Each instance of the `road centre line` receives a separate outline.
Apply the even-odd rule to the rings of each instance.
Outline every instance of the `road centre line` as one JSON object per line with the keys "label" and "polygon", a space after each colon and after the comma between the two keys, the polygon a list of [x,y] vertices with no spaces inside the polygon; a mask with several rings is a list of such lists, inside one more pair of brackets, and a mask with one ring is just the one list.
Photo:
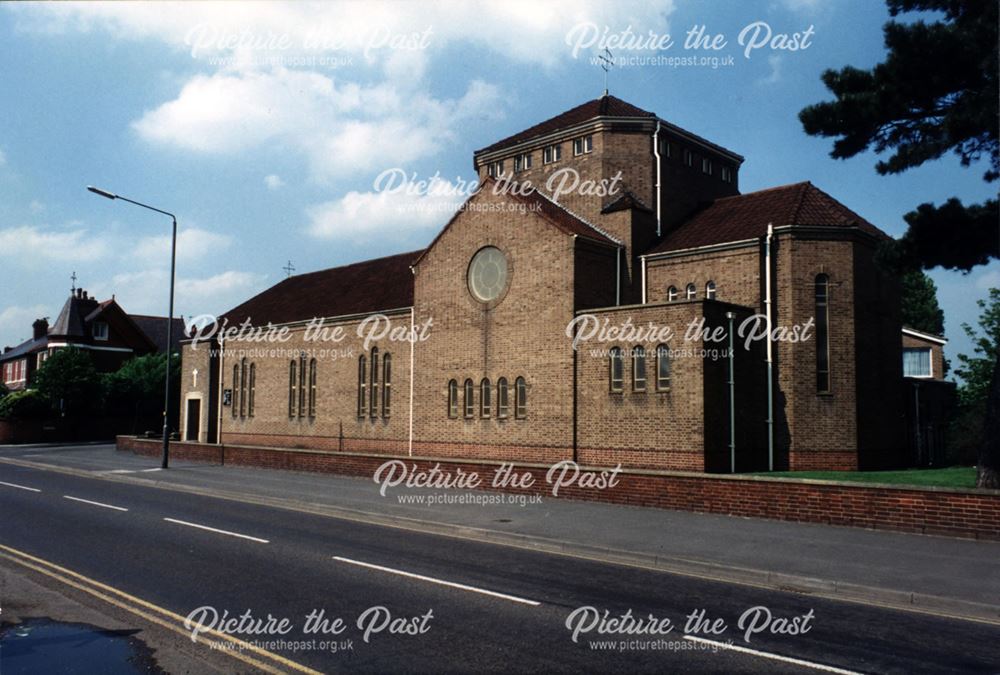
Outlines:
{"label": "road centre line", "polygon": [[169,522],[221,534],[267,544],[269,540],[242,534],[185,521],[166,517],[162,520]]}
{"label": "road centre line", "polygon": [[104,503],[89,500],[71,496],[69,495],[63,495],[64,498],[70,500],[96,506],[119,511],[127,512],[129,509]]}
{"label": "road centre line", "polygon": [[23,490],[34,492],[41,492],[41,490],[39,489],[11,483],[0,481],[0,485],[6,486]]}
{"label": "road centre line", "polygon": [[783,656],[723,642],[716,641],[685,634],[684,639],[703,644],[711,645],[721,649],[728,650],[801,666],[825,672],[834,673],[841,675],[863,675],[858,672],[796,658]]}
{"label": "road centre line", "polygon": [[540,602],[498,592],[467,585],[426,576],[391,568],[337,556],[332,556],[336,561],[389,573],[437,584],[499,598],[532,606],[539,606]]}

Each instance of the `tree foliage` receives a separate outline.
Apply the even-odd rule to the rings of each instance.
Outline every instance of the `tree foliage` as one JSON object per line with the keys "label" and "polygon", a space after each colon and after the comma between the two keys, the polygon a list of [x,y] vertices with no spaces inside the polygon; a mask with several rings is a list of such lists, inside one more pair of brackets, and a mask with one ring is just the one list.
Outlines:
{"label": "tree foliage", "polygon": [[910,269],[900,275],[902,310],[902,324],[924,332],[940,335],[944,335],[944,314],[938,302],[936,286],[931,278],[920,269]]}
{"label": "tree foliage", "polygon": [[53,352],[37,371],[32,382],[32,387],[49,400],[54,408],[67,415],[79,415],[92,412],[100,409],[101,393],[100,379],[89,354],[83,350],[73,347],[67,347]]}
{"label": "tree foliage", "polygon": [[24,390],[6,394],[0,400],[0,419],[27,420],[42,419],[50,412],[50,405],[48,399],[36,390]]}
{"label": "tree foliage", "polygon": [[959,354],[957,358],[959,365],[954,371],[963,381],[958,391],[960,405],[977,408],[985,407],[988,399],[994,365],[1000,350],[1000,289],[994,288],[989,291],[988,300],[978,300],[977,304],[981,311],[978,321],[978,328],[963,322],[962,327],[973,344],[973,354]]}

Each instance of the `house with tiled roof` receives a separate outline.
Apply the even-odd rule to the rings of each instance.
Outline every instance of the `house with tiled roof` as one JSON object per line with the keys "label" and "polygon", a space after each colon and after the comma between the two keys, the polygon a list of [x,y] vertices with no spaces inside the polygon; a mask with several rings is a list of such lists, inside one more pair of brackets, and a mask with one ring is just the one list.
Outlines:
{"label": "house with tiled roof", "polygon": [[[32,326],[32,338],[12,347],[6,347],[0,355],[0,373],[7,390],[17,390],[29,387],[35,372],[53,352],[66,347],[74,347],[85,350],[90,354],[98,372],[114,372],[129,358],[166,350],[166,317],[127,314],[114,297],[100,302],[82,288],[74,288],[50,327],[47,317],[37,319]],[[183,319],[175,319],[172,343],[177,350],[184,328]]]}
{"label": "house with tiled roof", "polygon": [[190,442],[227,444],[227,453],[252,446],[406,457],[551,463],[567,459],[591,466],[718,472],[782,469],[851,469],[899,464],[903,447],[900,307],[898,283],[877,266],[875,252],[888,236],[877,227],[809,181],[741,194],[738,179],[744,156],[622,100],[606,94],[483,147],[471,156],[481,187],[446,221],[425,249],[291,277],[225,313],[212,339],[183,344],[182,435]]}

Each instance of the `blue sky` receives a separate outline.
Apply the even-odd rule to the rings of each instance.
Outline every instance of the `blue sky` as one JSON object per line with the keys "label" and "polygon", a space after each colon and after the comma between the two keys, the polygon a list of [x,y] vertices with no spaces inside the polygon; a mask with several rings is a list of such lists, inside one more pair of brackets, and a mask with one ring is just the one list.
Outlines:
{"label": "blue sky", "polygon": [[[675,45],[659,55],[733,57],[733,65],[628,65],[609,74],[611,93],[744,155],[742,192],[808,179],[893,235],[903,234],[902,215],[922,201],[940,202],[951,196],[978,202],[996,192],[980,178],[985,167],[962,168],[953,156],[894,177],[877,176],[872,154],[841,162],[829,159],[830,141],[805,136],[796,117],[802,107],[829,97],[819,78],[826,67],[871,66],[883,58],[881,27],[889,16],[881,2],[865,1],[775,0],[764,2],[580,2],[282,4],[278,3],[6,3],[0,7],[0,326],[0,346],[29,338],[32,319],[58,313],[76,271],[79,284],[103,300],[114,293],[128,312],[165,314],[169,221],[157,215],[85,192],[90,183],[177,213],[180,224],[177,311],[185,316],[221,312],[283,278],[288,259],[302,272],[423,247],[448,218],[439,199],[376,193],[372,183],[381,172],[398,167],[421,178],[472,179],[472,151],[601,94],[604,74],[590,62],[598,46],[574,47],[581,25],[611,34],[670,35]],[[959,324],[976,320],[975,300],[1000,284],[1000,263],[967,274],[933,271],[946,314],[949,356],[970,349]],[[773,35],[812,31],[806,48],[793,51],[759,47],[746,55],[738,35],[754,22],[766,22]],[[717,51],[684,49],[685,34],[696,24],[727,42]],[[655,52],[621,48],[617,55],[646,56]]]}

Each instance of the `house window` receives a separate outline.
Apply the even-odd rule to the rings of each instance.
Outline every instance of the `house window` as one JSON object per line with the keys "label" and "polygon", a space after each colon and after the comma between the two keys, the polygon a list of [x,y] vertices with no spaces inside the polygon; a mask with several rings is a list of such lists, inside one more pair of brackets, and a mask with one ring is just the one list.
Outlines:
{"label": "house window", "polygon": [[829,276],[820,273],[815,279],[816,348],[817,393],[827,393],[831,391],[830,372],[829,324]]}
{"label": "house window", "polygon": [[575,156],[592,152],[593,144],[593,139],[592,134],[584,137],[578,138],[573,140],[573,151]]}
{"label": "house window", "polygon": [[255,401],[255,364],[251,363],[249,367],[248,399],[247,412],[248,417],[254,417]]}
{"label": "house window", "polygon": [[612,347],[609,353],[609,379],[611,392],[621,392],[623,388],[623,371],[622,350],[618,347]]}
{"label": "house window", "polygon": [[480,389],[480,414],[482,418],[487,418],[491,417],[492,409],[491,382],[488,378],[484,378],[481,382]]}
{"label": "house window", "polygon": [[522,376],[515,379],[515,417],[518,419],[526,419],[526,396],[527,398],[526,381]]}
{"label": "house window", "polygon": [[359,419],[363,419],[365,415],[367,396],[366,398],[367,390],[366,380],[367,376],[367,361],[365,355],[360,355],[358,363],[358,388],[357,415]]}
{"label": "house window", "polygon": [[716,287],[715,282],[710,280],[706,284],[705,291],[705,295],[706,299],[714,300],[716,296]]}
{"label": "house window", "polygon": [[555,144],[545,147],[543,150],[543,163],[547,164],[561,160],[561,144]]}
{"label": "house window", "polygon": [[296,417],[297,389],[297,366],[296,362],[293,358],[289,364],[288,406],[288,414],[290,418]]}
{"label": "house window", "polygon": [[497,418],[507,418],[509,413],[508,384],[506,379],[502,377],[497,380]]}
{"label": "house window", "polygon": [[466,379],[464,383],[464,418],[473,418],[475,408],[474,401],[474,386],[471,379]]}
{"label": "house window", "polygon": [[731,167],[727,166],[723,166],[721,169],[721,178],[723,182],[729,183],[733,183],[733,172]]}
{"label": "house window", "polygon": [[686,167],[693,167],[694,160],[693,153],[687,149],[683,149],[683,162]]}
{"label": "house window", "polygon": [[379,388],[378,377],[379,372],[378,369],[379,363],[378,348],[372,348],[371,353],[370,388],[369,401],[369,408],[370,418],[374,420],[377,416],[378,410],[378,392]]}
{"label": "house window", "polygon": [[498,160],[488,164],[488,175],[493,178],[497,178],[501,176],[503,172],[503,160]]}
{"label": "house window", "polygon": [[928,378],[933,376],[932,368],[931,353],[931,348],[903,348],[903,377],[911,377]]}
{"label": "house window", "polygon": [[667,293],[667,297],[669,302],[675,302],[678,298],[678,289],[674,286],[669,286]]}
{"label": "house window", "polygon": [[686,297],[688,300],[692,300],[696,299],[696,287],[692,282],[686,286]]}
{"label": "house window", "polygon": [[670,142],[666,138],[660,139],[660,153],[662,157],[668,159],[672,157],[672,147]]}
{"label": "house window", "polygon": [[311,358],[309,364],[309,383],[308,406],[308,414],[310,418],[315,418],[316,414],[317,382],[317,363],[315,358]]}
{"label": "house window", "polygon": [[632,351],[632,377],[633,391],[646,391],[646,354],[644,346],[638,345]]}
{"label": "house window", "polygon": [[108,340],[108,324],[103,321],[95,321],[93,324],[92,331],[94,339],[104,341]]}
{"label": "house window", "polygon": [[532,157],[530,153],[524,153],[516,156],[514,159],[514,172],[519,173],[532,167]]}
{"label": "house window", "polygon": [[662,344],[657,346],[656,351],[657,383],[657,391],[665,391],[670,389],[671,377],[671,371],[668,346]]}
{"label": "house window", "polygon": [[245,411],[247,388],[247,368],[246,359],[242,357],[240,365],[239,405],[239,417],[244,419],[246,410]]}
{"label": "house window", "polygon": [[458,417],[458,385],[456,380],[453,379],[448,382],[448,417],[453,419]]}
{"label": "house window", "polygon": [[392,374],[391,369],[391,355],[387,352],[383,357],[383,370],[382,393],[382,417],[386,419],[390,417],[391,411],[391,378]]}
{"label": "house window", "polygon": [[307,403],[306,398],[306,362],[305,353],[301,351],[299,359],[298,390],[298,417],[304,417],[306,413],[306,407]]}
{"label": "house window", "polygon": [[702,171],[704,174],[711,175],[713,172],[713,165],[711,160],[707,158],[702,158]]}
{"label": "house window", "polygon": [[238,400],[239,392],[239,381],[240,369],[239,364],[234,364],[233,367],[232,390],[233,394],[233,399],[231,403],[231,414],[234,419],[239,416],[239,404]]}

